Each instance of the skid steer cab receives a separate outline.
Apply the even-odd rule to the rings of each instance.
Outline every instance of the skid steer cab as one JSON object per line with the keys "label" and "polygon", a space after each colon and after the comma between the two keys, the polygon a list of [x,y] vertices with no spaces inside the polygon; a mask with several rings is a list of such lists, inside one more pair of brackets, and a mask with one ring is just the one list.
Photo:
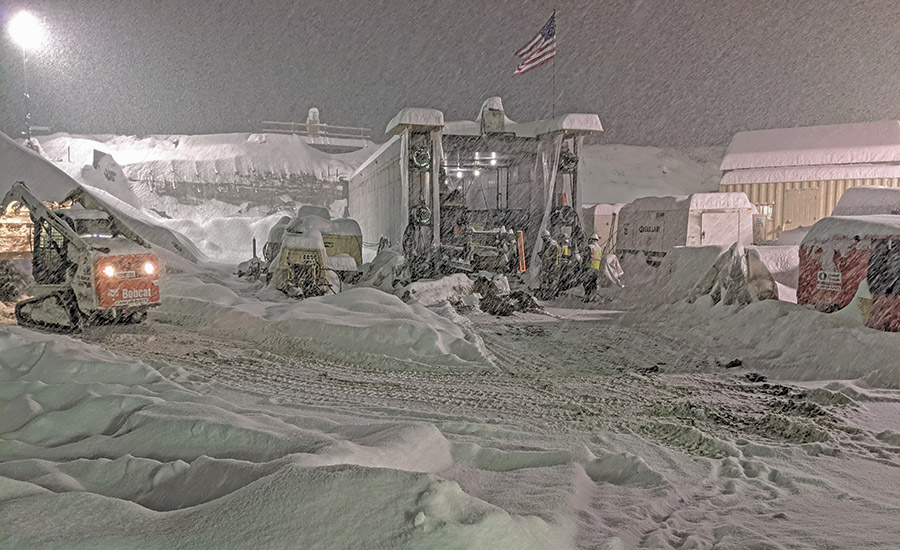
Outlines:
{"label": "skid steer cab", "polygon": [[3,199],[2,210],[14,201],[27,208],[33,225],[32,271],[34,279],[34,296],[16,304],[16,318],[19,325],[59,332],[74,332],[89,324],[132,323],[144,320],[149,309],[160,304],[159,278],[162,266],[148,244],[113,214],[81,190],[75,190],[62,204],[73,203],[70,208],[51,210],[35,197],[22,182],[17,182]]}

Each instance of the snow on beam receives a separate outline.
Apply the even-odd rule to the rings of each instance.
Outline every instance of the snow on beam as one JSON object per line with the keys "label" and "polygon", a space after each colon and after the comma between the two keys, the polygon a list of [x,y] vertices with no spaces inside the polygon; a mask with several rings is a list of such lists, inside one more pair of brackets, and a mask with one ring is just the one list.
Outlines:
{"label": "snow on beam", "polygon": [[394,117],[391,120],[386,127],[385,134],[398,134],[404,129],[411,126],[432,127],[444,127],[443,113],[437,109],[408,107],[403,109]]}
{"label": "snow on beam", "polygon": [[[603,127],[597,114],[585,114],[564,114],[551,119],[545,119],[523,123],[519,123],[507,118],[505,120],[505,133],[515,135],[516,137],[533,138],[558,132],[579,133],[589,134],[603,132]],[[445,123],[444,135],[478,136],[482,133],[481,122],[477,121],[453,121]]]}

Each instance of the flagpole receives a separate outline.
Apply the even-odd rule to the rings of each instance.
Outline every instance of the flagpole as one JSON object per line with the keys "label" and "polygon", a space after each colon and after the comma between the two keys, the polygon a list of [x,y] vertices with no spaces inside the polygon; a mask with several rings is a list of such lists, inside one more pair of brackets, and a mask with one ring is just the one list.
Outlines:
{"label": "flagpole", "polygon": [[552,71],[551,107],[551,118],[555,118],[555,65],[556,65],[554,56],[552,63],[553,66]]}
{"label": "flagpole", "polygon": [[551,118],[555,118],[555,86],[556,64],[556,58],[558,54],[559,37],[558,28],[558,22],[556,19],[556,10],[555,7],[553,11],[554,27],[554,39],[556,42],[556,53],[553,58],[552,63],[552,82],[551,95],[552,93],[551,102]]}

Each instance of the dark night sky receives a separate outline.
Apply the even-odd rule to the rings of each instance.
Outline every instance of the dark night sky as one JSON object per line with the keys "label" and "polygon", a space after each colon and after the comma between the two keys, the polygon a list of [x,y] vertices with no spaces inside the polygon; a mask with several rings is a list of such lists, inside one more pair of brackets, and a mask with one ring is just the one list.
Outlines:
{"label": "dark night sky", "polygon": [[[523,121],[550,114],[551,66],[512,78],[517,59],[512,54],[538,30],[553,10],[551,2],[457,0],[453,1],[311,0],[294,2],[269,0],[0,0],[3,22],[19,8],[28,8],[42,19],[54,42],[28,62],[35,123],[74,133],[207,133],[257,130],[260,120],[304,120],[309,106],[319,106],[324,123],[371,126],[378,140],[388,119],[404,106],[428,106],[443,110],[448,119],[473,118],[484,97],[501,94],[509,117]],[[557,2],[559,50],[556,69],[557,111],[598,112],[607,130],[604,141],[642,145],[725,145],[734,132],[745,129],[900,118],[900,2],[893,0],[564,0]],[[21,131],[21,56],[4,31],[0,45],[0,129],[11,136]]]}

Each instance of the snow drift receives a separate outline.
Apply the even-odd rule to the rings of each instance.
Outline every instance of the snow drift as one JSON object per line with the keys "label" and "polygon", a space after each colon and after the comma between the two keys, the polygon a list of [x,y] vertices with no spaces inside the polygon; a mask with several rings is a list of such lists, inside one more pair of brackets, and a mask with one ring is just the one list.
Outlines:
{"label": "snow drift", "polygon": [[421,305],[404,303],[397,297],[373,288],[359,288],[332,295],[299,301],[289,300],[270,288],[263,296],[279,301],[259,301],[242,297],[226,286],[204,282],[192,276],[164,281],[162,306],[152,314],[169,322],[193,328],[231,334],[236,338],[274,344],[278,338],[306,340],[326,345],[344,354],[349,353],[357,357],[373,354],[408,360],[422,361],[430,364],[488,366],[490,362],[480,338],[455,321],[459,319],[449,306],[442,310],[443,315]]}
{"label": "snow drift", "polygon": [[182,387],[142,362],[125,362],[109,353],[68,338],[41,336],[15,328],[0,332],[0,380],[4,386],[0,424],[0,505],[4,519],[0,528],[0,546],[22,548],[94,548],[105,545],[121,548],[309,547],[326,548],[444,548],[453,546],[520,549],[570,545],[568,530],[534,517],[513,516],[462,491],[459,485],[433,475],[453,465],[449,443],[432,424],[393,422],[335,425],[311,409],[278,416],[269,411],[250,409]]}

